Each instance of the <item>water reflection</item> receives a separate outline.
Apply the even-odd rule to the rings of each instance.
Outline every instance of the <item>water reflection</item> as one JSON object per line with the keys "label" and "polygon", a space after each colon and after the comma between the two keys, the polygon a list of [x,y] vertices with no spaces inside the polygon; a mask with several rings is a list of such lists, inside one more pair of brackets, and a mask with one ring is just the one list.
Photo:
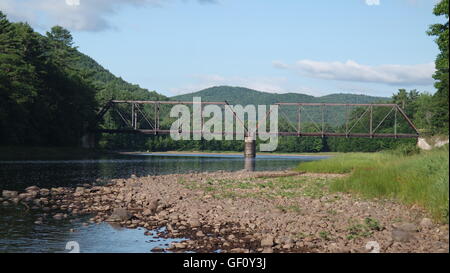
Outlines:
{"label": "water reflection", "polygon": [[[248,171],[277,170],[288,169],[296,166],[301,162],[321,159],[325,157],[309,157],[258,156],[254,159],[246,159],[238,155],[191,155],[146,154],[138,155],[117,156],[96,160],[24,161],[0,161],[0,189],[21,190],[32,185],[36,185],[42,188],[65,186],[73,186],[85,183],[99,183],[114,178],[127,178],[134,174],[138,176],[209,171],[236,171],[244,169]],[[146,236],[143,229],[127,229],[111,225],[107,223],[93,224],[86,227],[82,225],[88,218],[76,218],[74,222],[68,219],[57,221],[39,211],[28,211],[20,207],[0,207],[0,252],[68,252],[65,248],[67,242],[72,241],[79,243],[81,252],[148,252],[155,247],[166,247],[172,240],[157,238],[155,230],[153,236]],[[40,217],[44,217],[44,224],[38,225],[33,223]]]}
{"label": "water reflection", "polygon": [[[183,240],[181,239],[163,239],[157,237],[157,232],[163,230],[153,231],[144,236],[144,229],[140,228],[134,229],[129,229],[116,226],[109,223],[91,224],[88,226],[83,226],[84,222],[88,221],[89,216],[85,216],[75,219],[54,220],[50,216],[46,216],[41,213],[33,211],[27,211],[17,208],[0,208],[0,251],[2,253],[7,252],[48,253],[69,252],[66,248],[67,243],[73,241],[79,244],[81,253],[111,253],[115,252],[138,253],[143,253],[148,252],[155,247],[165,248],[172,242]],[[37,217],[45,217],[44,223],[40,225],[33,224]]]}
{"label": "water reflection", "polygon": [[288,169],[294,167],[303,161],[308,161],[324,158],[307,156],[302,157],[272,156],[259,156],[251,161],[246,161],[243,156],[235,155],[200,155],[196,156],[179,154],[175,155],[144,154],[142,155],[131,155],[95,160],[34,161],[0,161],[0,189],[21,190],[31,185],[36,185],[40,187],[75,186],[75,185],[118,178],[127,178],[134,174],[138,176],[158,175],[163,174],[214,171],[238,171],[243,169],[255,171]]}
{"label": "water reflection", "polygon": [[256,160],[253,158],[245,158],[244,163],[244,170],[252,172],[255,171],[256,165]]}

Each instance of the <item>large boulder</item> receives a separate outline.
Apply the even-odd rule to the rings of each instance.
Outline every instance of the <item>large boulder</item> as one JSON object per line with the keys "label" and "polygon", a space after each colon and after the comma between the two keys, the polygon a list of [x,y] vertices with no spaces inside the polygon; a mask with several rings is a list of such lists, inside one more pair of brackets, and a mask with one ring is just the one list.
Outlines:
{"label": "large boulder", "polygon": [[143,211],[143,215],[146,216],[154,215],[156,212],[158,207],[159,201],[159,199],[152,201]]}
{"label": "large boulder", "polygon": [[392,239],[393,241],[402,242],[408,242],[414,239],[413,233],[411,232],[406,231],[398,229],[394,229],[391,234]]}

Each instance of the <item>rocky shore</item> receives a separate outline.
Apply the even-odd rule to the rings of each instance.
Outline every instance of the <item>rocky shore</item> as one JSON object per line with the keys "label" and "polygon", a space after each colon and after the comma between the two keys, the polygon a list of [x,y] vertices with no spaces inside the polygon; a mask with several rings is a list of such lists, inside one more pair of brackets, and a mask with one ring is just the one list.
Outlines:
{"label": "rocky shore", "polygon": [[101,186],[84,185],[83,187],[69,188],[62,187],[47,189],[30,186],[21,193],[14,191],[3,190],[0,202],[5,206],[20,205],[27,209],[42,210],[46,216],[37,218],[35,224],[42,224],[49,217],[56,219],[72,218],[81,215],[91,215],[90,224],[106,221],[113,222],[129,228],[141,227],[151,230],[163,228],[158,237],[187,238],[164,249],[156,248],[154,252],[171,251],[256,253],[289,252],[400,252],[449,252],[449,224],[434,223],[419,207],[408,207],[389,200],[364,200],[348,194],[329,192],[327,184],[333,179],[339,179],[340,175],[308,174],[281,171],[275,172],[225,172],[177,174],[113,180]]}

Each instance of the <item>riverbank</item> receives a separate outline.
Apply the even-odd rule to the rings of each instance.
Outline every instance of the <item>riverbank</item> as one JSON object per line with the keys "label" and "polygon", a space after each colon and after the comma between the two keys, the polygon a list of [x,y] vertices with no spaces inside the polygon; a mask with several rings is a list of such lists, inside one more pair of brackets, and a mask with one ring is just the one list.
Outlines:
{"label": "riverbank", "polygon": [[[138,152],[131,152],[119,151],[116,153],[127,155],[152,154],[165,155],[163,154],[172,155],[170,154],[177,155],[216,155],[224,155],[243,156],[243,152],[223,151],[176,151],[150,152],[152,151],[144,152],[136,151]],[[272,156],[290,156],[294,157],[303,156],[334,156],[340,154],[336,152],[330,152],[308,153],[277,153],[261,152],[257,152],[257,155]]]}
{"label": "riverbank", "polygon": [[448,225],[431,221],[427,212],[417,207],[411,208],[387,199],[366,200],[343,193],[331,193],[329,187],[334,180],[343,178],[346,174],[311,174],[281,171],[273,172],[222,172],[163,175],[124,179],[115,179],[105,186],[88,186],[73,188],[40,189],[36,187],[29,187],[23,194],[3,190],[2,204],[6,206],[23,203],[24,209],[45,210],[46,216],[36,220],[36,225],[51,219],[69,218],[89,214],[91,224],[109,220],[129,228],[143,227],[149,230],[165,228],[157,234],[161,237],[189,239],[171,245],[166,249],[157,248],[152,251],[238,252],[367,252],[367,242],[374,241],[380,246],[380,252],[448,252]]}

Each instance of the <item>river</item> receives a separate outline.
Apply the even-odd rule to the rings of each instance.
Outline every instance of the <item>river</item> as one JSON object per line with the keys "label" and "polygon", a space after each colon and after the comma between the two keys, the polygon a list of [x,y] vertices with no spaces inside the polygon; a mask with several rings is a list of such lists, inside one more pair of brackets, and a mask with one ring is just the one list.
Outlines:
{"label": "river", "polygon": [[[320,160],[326,156],[258,156],[253,160],[244,160],[243,156],[223,154],[219,155],[185,154],[153,154],[116,155],[94,160],[51,160],[15,161],[0,161],[0,190],[22,190],[27,187],[33,185],[43,188],[75,186],[86,184],[100,184],[115,178],[127,178],[132,175],[141,176],[177,173],[199,172],[224,170],[229,171],[236,171],[244,169],[261,171],[266,170],[280,170],[293,168],[303,161]],[[44,216],[41,211],[28,210],[20,206],[0,206],[0,252],[70,252],[66,248],[67,242],[76,241],[80,248],[80,252],[91,253],[117,252],[126,253],[137,253],[148,252],[155,247],[164,247],[176,240],[158,238],[153,230],[151,235],[144,235],[145,229],[127,229],[114,226],[107,223],[84,225],[90,217],[69,218],[62,220],[54,220],[50,217],[42,224],[35,224],[36,219]]]}

